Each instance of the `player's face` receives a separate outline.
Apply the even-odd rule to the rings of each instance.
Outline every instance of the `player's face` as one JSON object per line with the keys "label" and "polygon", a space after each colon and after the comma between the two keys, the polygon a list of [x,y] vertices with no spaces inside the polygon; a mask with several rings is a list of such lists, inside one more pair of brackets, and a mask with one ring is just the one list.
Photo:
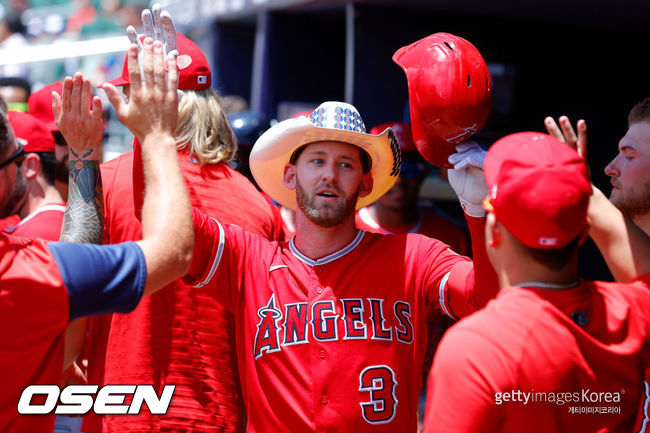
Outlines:
{"label": "player's face", "polygon": [[422,179],[407,179],[400,175],[391,189],[378,199],[378,203],[387,208],[399,210],[406,209],[417,205],[417,200],[419,195],[420,187],[422,183]]}
{"label": "player's face", "polygon": [[358,147],[346,143],[336,142],[320,142],[308,145],[296,161],[295,172],[295,180],[296,196],[298,207],[312,222],[323,227],[335,227],[354,214],[358,196],[370,193],[368,180],[371,175],[364,175]]}
{"label": "player's face", "polygon": [[631,218],[650,213],[650,122],[640,122],[631,125],[626,134],[619,142],[619,154],[606,166],[605,171],[611,178],[612,189],[609,200],[626,215]]}
{"label": "player's face", "polygon": [[[26,180],[19,168],[19,159],[0,169],[0,178],[2,183],[0,186],[1,190],[0,203],[0,218],[4,218],[16,214],[26,199],[27,193],[27,187]],[[2,158],[1,161],[4,161],[12,155],[17,147],[11,147]]]}
{"label": "player's face", "polygon": [[419,161],[414,161],[413,157],[409,157],[407,153],[403,153],[402,164],[400,174],[396,182],[391,189],[378,199],[377,203],[385,208],[402,211],[417,207],[417,202],[419,197],[420,189],[426,175],[425,165]]}

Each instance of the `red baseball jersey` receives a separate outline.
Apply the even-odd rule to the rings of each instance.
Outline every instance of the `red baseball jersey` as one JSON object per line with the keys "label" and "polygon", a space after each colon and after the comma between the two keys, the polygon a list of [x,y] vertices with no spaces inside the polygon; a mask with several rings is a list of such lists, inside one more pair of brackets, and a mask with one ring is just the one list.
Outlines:
{"label": "red baseball jersey", "polygon": [[384,226],[374,219],[367,206],[358,210],[355,216],[356,227],[368,232],[386,234],[396,234],[417,233],[440,240],[450,246],[455,252],[465,255],[469,255],[469,244],[468,233],[462,228],[442,216],[435,213],[428,209],[420,208],[418,221],[414,224],[410,226]]}
{"label": "red baseball jersey", "polygon": [[[91,347],[86,350],[89,354],[89,383],[124,384],[152,384],[158,389],[166,384],[177,385],[170,407],[165,416],[152,415],[145,409],[138,415],[104,417],[103,422],[94,414],[87,415],[83,431],[154,432],[165,430],[196,432],[217,430],[223,432],[244,431],[243,410],[238,374],[234,341],[234,316],[204,290],[193,289],[179,280],[146,299],[129,315],[114,315],[110,318],[93,318],[91,325]],[[280,230],[279,215],[275,209],[245,177],[225,164],[201,165],[186,152],[179,152],[179,160],[192,205],[215,217],[267,238],[278,237]],[[105,204],[105,243],[113,243],[141,238],[141,225],[135,216],[142,201],[142,191],[133,185],[143,185],[141,160],[130,153],[101,165]],[[136,191],[136,206],[132,203]]]}
{"label": "red baseball jersey", "polygon": [[35,384],[59,384],[62,375],[64,334],[69,320],[86,315],[117,311],[126,312],[133,309],[142,295],[146,278],[146,268],[143,253],[135,243],[102,247],[94,245],[53,243],[16,237],[0,233],[0,379],[0,431],[7,433],[42,432],[53,431],[54,415],[19,415],[17,409],[20,395],[27,386]]}
{"label": "red baseball jersey", "polygon": [[425,415],[425,432],[532,432],[602,432],[632,432],[640,403],[645,398],[644,369],[649,362],[650,312],[650,295],[648,291],[648,279],[644,282],[626,284],[583,281],[577,288],[565,290],[551,290],[516,287],[504,290],[482,310],[451,327],[440,343],[429,381],[429,390]]}
{"label": "red baseball jersey", "polygon": [[20,221],[15,225],[4,230],[12,235],[34,239],[40,239],[54,241],[58,241],[60,237],[63,218],[65,210],[65,203],[58,204],[49,204],[42,206]]}
{"label": "red baseball jersey", "polygon": [[11,215],[11,216],[1,219],[0,220],[0,230],[4,230],[7,228],[17,225],[20,221],[20,217],[17,215]]}
{"label": "red baseball jersey", "polygon": [[[419,235],[384,236],[360,231],[349,245],[323,258],[312,260],[301,253],[292,242],[271,242],[230,225],[222,224],[195,211],[195,258],[186,281],[213,295],[235,313],[238,357],[247,409],[249,432],[373,431],[378,432],[415,431],[417,402],[422,383],[421,367],[427,342],[425,318],[437,307],[463,316],[480,307],[496,290],[483,257],[476,265],[476,280],[471,260],[453,252],[444,243]],[[477,242],[482,239],[483,219],[471,221]]]}

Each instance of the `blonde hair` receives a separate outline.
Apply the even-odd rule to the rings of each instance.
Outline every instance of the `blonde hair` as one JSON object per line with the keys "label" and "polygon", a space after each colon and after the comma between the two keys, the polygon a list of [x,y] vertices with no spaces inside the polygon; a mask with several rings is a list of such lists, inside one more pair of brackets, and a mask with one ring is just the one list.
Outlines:
{"label": "blonde hair", "polygon": [[204,90],[185,91],[179,105],[178,123],[176,129],[176,142],[179,150],[190,148],[192,155],[199,160],[201,165],[208,164],[225,163],[229,162],[235,157],[237,150],[237,141],[228,121],[219,97],[213,89],[202,89]]}

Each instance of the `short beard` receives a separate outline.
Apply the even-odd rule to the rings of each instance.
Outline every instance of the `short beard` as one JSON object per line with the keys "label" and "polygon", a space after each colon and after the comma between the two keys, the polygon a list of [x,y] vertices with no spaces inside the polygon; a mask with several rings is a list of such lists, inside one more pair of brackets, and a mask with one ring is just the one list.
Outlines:
{"label": "short beard", "polygon": [[22,176],[21,172],[17,170],[16,176],[11,195],[4,209],[0,209],[0,218],[5,218],[18,213],[18,212],[24,203],[27,195],[27,186],[26,179]]}
{"label": "short beard", "polygon": [[624,195],[620,194],[623,191],[619,191],[618,197],[613,197],[610,193],[610,201],[627,217],[631,219],[648,214],[650,214],[650,179],[644,182],[643,186],[635,190]]}
{"label": "short beard", "polygon": [[69,169],[68,158],[67,156],[61,161],[57,160],[55,163],[55,179],[65,183],[69,183]]}
{"label": "short beard", "polygon": [[318,209],[315,204],[315,196],[309,197],[296,178],[296,199],[298,208],[303,211],[310,221],[321,227],[328,228],[334,227],[342,223],[348,217],[355,212],[360,186],[355,193],[350,196],[344,203],[334,207],[328,206]]}

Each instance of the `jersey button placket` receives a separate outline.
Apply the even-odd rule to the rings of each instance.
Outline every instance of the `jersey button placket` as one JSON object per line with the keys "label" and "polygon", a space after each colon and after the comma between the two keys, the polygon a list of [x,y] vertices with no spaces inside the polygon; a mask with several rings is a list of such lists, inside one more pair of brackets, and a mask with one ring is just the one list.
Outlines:
{"label": "jersey button placket", "polygon": [[314,296],[319,297],[325,290],[322,284],[321,280],[322,274],[324,270],[322,265],[315,265],[312,269],[313,273],[312,275],[313,283],[312,288],[313,286],[313,292]]}

